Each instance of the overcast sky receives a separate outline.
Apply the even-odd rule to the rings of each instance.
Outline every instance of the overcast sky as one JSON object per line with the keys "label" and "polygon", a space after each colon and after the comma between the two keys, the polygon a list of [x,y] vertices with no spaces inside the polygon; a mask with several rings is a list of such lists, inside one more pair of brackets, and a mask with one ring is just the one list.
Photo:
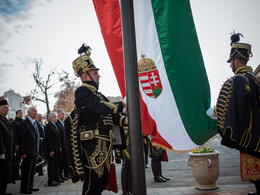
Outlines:
{"label": "overcast sky", "polygon": [[[50,70],[50,69],[56,67],[56,72],[67,71],[73,76],[72,61],[78,56],[77,51],[80,46],[84,43],[88,44],[92,50],[91,56],[96,66],[100,68],[101,82],[100,87],[100,91],[107,96],[121,96],[101,34],[100,29],[94,9],[93,4],[91,0],[0,0],[0,96],[7,90],[12,89],[23,96],[30,94],[30,90],[35,87],[32,77],[33,65],[33,60],[36,58],[45,60],[42,66],[45,76]],[[260,0],[191,0],[192,11],[200,44],[211,89],[212,105],[215,105],[218,93],[224,81],[233,74],[227,62],[230,50],[230,33],[234,30],[243,34],[245,36],[240,41],[252,44],[252,51],[254,55],[250,60],[248,64],[255,69],[260,63],[260,29],[259,25],[260,17],[259,11],[260,5]],[[59,84],[52,90],[55,91],[59,90]],[[52,100],[51,105],[55,102]]]}

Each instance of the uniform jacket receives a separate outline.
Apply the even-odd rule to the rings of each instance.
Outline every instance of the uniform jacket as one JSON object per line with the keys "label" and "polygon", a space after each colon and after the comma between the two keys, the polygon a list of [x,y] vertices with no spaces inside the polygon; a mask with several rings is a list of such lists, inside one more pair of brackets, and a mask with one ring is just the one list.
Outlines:
{"label": "uniform jacket", "polygon": [[248,66],[244,66],[235,71],[235,76],[227,80],[224,84],[221,90],[219,95],[215,112],[218,118],[218,130],[222,138],[222,144],[228,147],[235,148],[239,150],[257,157],[260,157],[260,111],[259,113],[260,105],[260,88],[258,79],[252,74],[252,68]]}
{"label": "uniform jacket", "polygon": [[45,129],[45,143],[46,151],[45,149],[46,154],[45,155],[47,159],[50,158],[49,152],[53,151],[55,152],[53,157],[57,159],[60,158],[60,150],[61,146],[60,139],[60,131],[55,126],[52,122],[48,122],[45,126],[44,131]]}
{"label": "uniform jacket", "polygon": [[[66,146],[71,146],[68,149],[68,157],[69,165],[71,169],[72,173],[72,181],[76,183],[79,179],[84,180],[89,178],[85,178],[83,168],[86,164],[87,167],[97,166],[99,170],[95,170],[97,174],[102,173],[99,175],[100,179],[105,165],[109,170],[109,157],[106,161],[98,162],[99,155],[102,153],[104,156],[111,155],[111,144],[112,127],[115,125],[123,126],[123,123],[126,117],[119,114],[123,111],[123,106],[121,102],[113,103],[108,100],[104,95],[100,93],[92,82],[83,82],[82,86],[78,88],[75,92],[75,109],[71,114],[65,121]],[[98,130],[99,135],[90,140],[80,140],[80,134],[90,130]],[[97,148],[100,147],[101,141],[102,143],[102,148]],[[100,153],[96,153],[96,151],[103,151]]]}
{"label": "uniform jacket", "polygon": [[[29,118],[26,118],[20,123],[19,128],[19,133],[18,142],[20,154],[21,156],[25,154],[29,157],[37,157],[38,155],[37,151],[38,151],[39,132],[37,131],[31,122]],[[39,125],[37,122],[38,126],[38,130],[39,129]]]}

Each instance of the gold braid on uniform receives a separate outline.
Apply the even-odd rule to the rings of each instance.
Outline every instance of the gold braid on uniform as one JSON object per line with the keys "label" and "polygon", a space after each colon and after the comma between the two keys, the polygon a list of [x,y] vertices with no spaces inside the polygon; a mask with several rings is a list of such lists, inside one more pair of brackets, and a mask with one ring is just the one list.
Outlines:
{"label": "gold braid on uniform", "polygon": [[224,128],[226,117],[227,112],[231,96],[232,90],[233,78],[232,78],[228,80],[224,83],[224,84],[221,90],[217,101],[217,105],[215,111],[215,113],[218,118],[218,126],[222,129]]}
{"label": "gold braid on uniform", "polygon": [[113,110],[113,113],[117,113],[118,109],[118,105],[114,104],[115,103],[105,101],[101,94],[99,93],[97,93],[97,89],[93,86],[85,83],[82,83],[82,86],[88,87],[93,93],[94,91],[94,94],[98,96],[102,101],[99,102],[102,103],[108,107],[112,110]]}
{"label": "gold braid on uniform", "polygon": [[80,159],[79,152],[79,144],[77,138],[77,130],[78,116],[76,113],[74,118],[73,118],[70,116],[69,115],[70,119],[71,128],[70,131],[71,149],[72,149],[73,161],[75,166],[75,170],[71,167],[73,171],[74,174],[78,174],[79,175],[84,174],[83,169],[82,163]]}
{"label": "gold braid on uniform", "polygon": [[95,92],[97,90],[96,87],[93,86],[85,83],[82,83],[82,86],[88,87],[92,92]]}
{"label": "gold braid on uniform", "polygon": [[103,175],[104,169],[104,164],[107,168],[109,172],[110,170],[110,161],[109,157],[111,156],[112,150],[112,142],[113,136],[112,131],[109,132],[110,136],[110,142],[108,150],[106,144],[107,140],[104,140],[97,138],[98,139],[98,143],[94,152],[89,156],[87,155],[87,151],[82,148],[83,152],[84,151],[90,165],[91,166],[83,165],[87,168],[95,171],[99,178],[100,177]]}
{"label": "gold braid on uniform", "polygon": [[[223,134],[224,136],[226,129],[229,129],[231,134],[230,135],[230,139],[236,142],[239,142],[232,137],[233,133],[233,130],[231,126],[227,126],[224,130],[225,125],[226,115],[228,110],[229,104],[231,98],[233,82],[234,77],[232,77],[225,82],[220,92],[220,94],[217,101],[217,107],[216,105],[215,113],[218,118],[218,126],[220,129],[224,129]],[[252,132],[251,132],[253,120],[252,107],[250,107],[250,121],[248,129],[245,130],[239,143],[239,145],[241,145],[244,147],[248,147],[252,137]],[[251,70],[251,67],[244,67],[240,68],[235,72],[236,76],[242,76],[246,81],[245,88],[246,92],[251,90],[248,78],[245,76],[247,72],[236,73],[239,71],[244,70],[242,71]],[[247,76],[249,76],[255,80],[254,78],[247,74]],[[257,144],[256,151],[258,146]]]}
{"label": "gold braid on uniform", "polygon": [[113,127],[114,123],[113,125],[112,115],[111,114],[107,114],[109,115],[104,116],[103,121],[105,126],[112,125]]}
{"label": "gold braid on uniform", "polygon": [[130,159],[130,142],[129,135],[130,134],[126,133],[126,144],[127,148],[122,150],[124,151],[123,152],[128,159]]}
{"label": "gold braid on uniform", "polygon": [[117,113],[118,107],[118,106],[113,103],[105,101],[101,101],[101,103],[105,104],[105,105],[111,109],[112,109],[114,114]]}

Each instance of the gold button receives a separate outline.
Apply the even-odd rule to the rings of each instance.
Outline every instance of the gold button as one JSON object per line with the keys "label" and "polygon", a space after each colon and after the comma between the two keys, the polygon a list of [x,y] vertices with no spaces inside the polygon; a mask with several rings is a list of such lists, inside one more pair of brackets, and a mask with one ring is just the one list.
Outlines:
{"label": "gold button", "polygon": [[90,136],[86,133],[84,137],[87,138]]}

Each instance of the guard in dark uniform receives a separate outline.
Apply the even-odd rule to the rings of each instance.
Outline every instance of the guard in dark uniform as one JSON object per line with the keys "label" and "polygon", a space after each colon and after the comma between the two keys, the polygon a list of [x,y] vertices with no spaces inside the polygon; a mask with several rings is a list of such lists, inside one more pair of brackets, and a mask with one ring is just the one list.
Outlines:
{"label": "guard in dark uniform", "polygon": [[122,195],[132,195],[131,184],[131,180],[130,161],[130,143],[128,131],[128,130],[127,126],[124,131],[125,135],[125,147],[116,148],[115,151],[116,157],[122,160],[121,177]]}
{"label": "guard in dark uniform", "polygon": [[11,126],[6,117],[8,113],[9,109],[8,103],[7,100],[1,100],[0,103],[0,194],[7,194],[6,192],[7,184],[13,182],[13,176],[12,172],[13,168],[14,152],[14,135],[13,130]]}
{"label": "guard in dark uniform", "polygon": [[[251,66],[247,66],[248,59],[252,56],[251,49],[251,45],[246,43],[239,43],[241,34],[239,33],[231,35],[231,50],[229,58],[227,62],[230,63],[230,66],[235,75],[225,82],[220,92],[215,109],[211,108],[207,110],[207,113],[210,117],[218,120],[218,129],[219,133],[222,137],[221,144],[222,144],[228,147],[237,149],[244,153],[254,156],[260,165],[260,127],[260,87],[259,80],[253,75]],[[252,179],[257,189],[257,194],[260,194],[260,180],[256,180]],[[255,173],[260,179],[260,168]]]}
{"label": "guard in dark uniform", "polygon": [[162,171],[161,162],[164,161],[168,161],[168,159],[166,151],[160,147],[152,144],[152,140],[150,141],[149,142],[149,150],[151,158],[152,158],[151,163],[152,170],[154,177],[154,181],[157,182],[165,182],[171,179],[165,177],[162,175]]}
{"label": "guard in dark uniform", "polygon": [[77,53],[84,54],[73,61],[73,66],[76,76],[80,77],[83,85],[77,89],[75,93],[75,109],[65,121],[66,147],[67,147],[69,165],[73,182],[76,182],[80,179],[84,181],[82,194],[88,194],[99,195],[106,187],[109,175],[112,149],[112,143],[113,137],[112,128],[114,125],[123,126],[127,124],[127,118],[120,114],[125,106],[125,105],[122,101],[115,103],[110,102],[105,96],[98,91],[100,76],[96,67],[90,57],[90,47],[83,45],[82,46]]}

